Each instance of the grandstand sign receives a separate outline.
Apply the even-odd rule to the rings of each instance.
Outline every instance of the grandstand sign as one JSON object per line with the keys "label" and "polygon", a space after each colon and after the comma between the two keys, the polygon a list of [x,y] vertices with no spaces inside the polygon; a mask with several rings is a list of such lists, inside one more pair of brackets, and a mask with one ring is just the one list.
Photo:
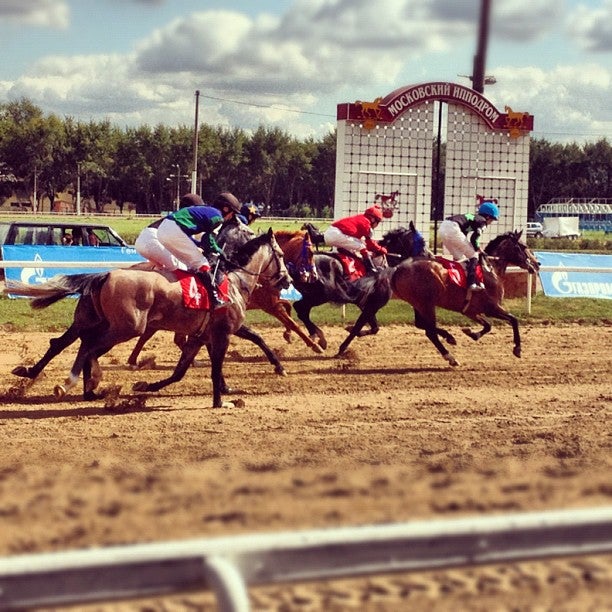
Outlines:
{"label": "grandstand sign", "polygon": [[365,121],[371,128],[378,123],[391,123],[408,108],[428,102],[440,101],[457,104],[466,107],[473,113],[482,118],[491,129],[507,130],[512,133],[516,131],[520,133],[533,130],[533,116],[525,112],[516,112],[506,105],[504,113],[500,112],[493,104],[478,92],[459,84],[447,82],[432,82],[397,89],[383,98],[377,98],[372,102],[358,101],[352,104],[340,104],[337,108],[337,120],[344,120]]}

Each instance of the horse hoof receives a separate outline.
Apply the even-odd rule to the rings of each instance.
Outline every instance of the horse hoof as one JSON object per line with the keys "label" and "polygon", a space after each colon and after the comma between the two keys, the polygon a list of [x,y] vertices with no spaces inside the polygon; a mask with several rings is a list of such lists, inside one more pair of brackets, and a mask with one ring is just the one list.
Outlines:
{"label": "horse hoof", "polygon": [[322,354],[325,352],[323,348],[320,346],[316,344],[312,346],[312,350],[316,353],[318,354]]}
{"label": "horse hoof", "polygon": [[514,356],[518,358],[522,357],[521,356],[521,348],[519,347],[514,347],[513,352]]}
{"label": "horse hoof", "polygon": [[473,340],[478,340],[478,335],[469,328],[461,328],[462,332]]}
{"label": "horse hoof", "polygon": [[21,377],[30,378],[34,378],[34,377],[30,372],[30,368],[25,366],[17,366],[10,372],[14,375]]}
{"label": "horse hoof", "polygon": [[287,376],[287,373],[283,367],[282,366],[280,367],[275,368],[275,373],[280,376]]}
{"label": "horse hoof", "polygon": [[139,382],[134,383],[132,387],[132,390],[136,392],[147,392],[149,386],[147,382],[143,381],[139,381]]}
{"label": "horse hoof", "polygon": [[62,385],[56,385],[54,388],[53,392],[55,399],[63,399],[65,396],[67,392],[66,388]]}
{"label": "horse hoof", "polygon": [[292,341],[292,339],[291,332],[287,331],[283,333],[283,337],[284,339],[287,343],[291,343]]}
{"label": "horse hoof", "polygon": [[442,357],[452,366],[454,367],[459,366],[459,362],[455,359],[453,355],[449,353],[448,353]]}

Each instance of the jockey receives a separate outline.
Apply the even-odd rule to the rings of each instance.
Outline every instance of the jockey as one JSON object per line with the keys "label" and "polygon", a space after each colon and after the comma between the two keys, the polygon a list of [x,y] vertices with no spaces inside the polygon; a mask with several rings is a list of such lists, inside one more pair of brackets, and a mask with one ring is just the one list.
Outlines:
{"label": "jockey", "polygon": [[202,233],[201,246],[208,254],[222,252],[216,242],[213,231],[224,222],[240,211],[240,203],[234,195],[228,192],[223,192],[216,197],[211,205],[193,205],[184,207],[153,224],[157,225],[155,239],[148,235],[149,243],[144,249],[140,239],[140,248],[135,244],[137,251],[156,263],[160,263],[169,270],[175,270],[180,267],[192,271],[201,280],[208,292],[213,309],[224,305],[219,296],[207,257],[193,239],[193,235]]}
{"label": "jockey", "polygon": [[[439,228],[439,235],[445,250],[456,260],[467,258],[466,272],[468,289],[474,291],[484,290],[484,284],[476,282],[476,267],[478,260],[477,253],[481,252],[479,242],[483,229],[489,226],[493,221],[497,221],[499,217],[499,208],[493,200],[483,200],[476,213],[469,213],[454,215],[443,221]],[[466,237],[471,233],[470,238]]]}
{"label": "jockey", "polygon": [[239,215],[237,215],[240,220],[247,225],[251,225],[255,220],[261,216],[258,211],[257,207],[253,204],[245,204],[241,207]]}
{"label": "jockey", "polygon": [[376,273],[377,271],[370,254],[383,255],[388,251],[372,239],[372,230],[378,226],[383,217],[381,208],[376,205],[366,209],[364,213],[340,219],[334,222],[324,233],[325,244],[332,247],[341,248],[352,253],[357,257],[359,252],[368,273]]}

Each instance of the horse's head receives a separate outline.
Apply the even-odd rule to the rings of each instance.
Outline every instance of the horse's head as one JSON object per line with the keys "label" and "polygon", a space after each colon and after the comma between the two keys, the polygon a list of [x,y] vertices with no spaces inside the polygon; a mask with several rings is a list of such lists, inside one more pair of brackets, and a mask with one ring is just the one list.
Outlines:
{"label": "horse's head", "polygon": [[318,275],[314,260],[314,250],[312,241],[309,232],[302,230],[295,232],[280,230],[274,234],[281,247],[287,267],[292,277],[303,283],[309,283],[318,280]]}
{"label": "horse's head", "polygon": [[540,267],[540,263],[537,259],[534,254],[521,239],[522,235],[522,230],[515,230],[499,235],[490,242],[485,249],[486,254],[503,260],[508,264],[517,266],[526,270],[530,273],[534,273],[538,271]]}
{"label": "horse's head", "polygon": [[240,221],[236,216],[233,216],[222,224],[217,234],[216,241],[218,245],[222,248],[226,257],[231,258],[238,248],[255,237],[255,232],[245,224]]}
{"label": "horse's head", "polygon": [[[283,258],[283,252],[278,243],[271,228],[268,231],[248,241],[238,249],[232,262],[236,267],[252,275],[258,275],[260,283],[274,288],[285,289],[291,285],[291,279]],[[258,269],[257,273],[249,268]]]}
{"label": "horse's head", "polygon": [[427,254],[427,249],[424,237],[416,228],[411,220],[408,228],[401,227],[387,232],[379,242],[383,246],[388,250],[387,259],[396,264],[403,260],[412,257],[422,256]]}

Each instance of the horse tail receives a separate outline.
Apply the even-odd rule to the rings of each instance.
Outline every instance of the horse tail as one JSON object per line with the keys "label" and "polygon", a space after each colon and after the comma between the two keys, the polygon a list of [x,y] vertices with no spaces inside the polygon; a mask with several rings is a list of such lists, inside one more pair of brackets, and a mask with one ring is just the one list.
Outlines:
{"label": "horse tail", "polygon": [[109,272],[99,272],[68,275],[57,275],[41,285],[30,285],[26,283],[11,282],[6,285],[5,293],[34,298],[30,304],[33,309],[44,309],[64,298],[74,294],[89,295],[97,291],[107,279]]}

